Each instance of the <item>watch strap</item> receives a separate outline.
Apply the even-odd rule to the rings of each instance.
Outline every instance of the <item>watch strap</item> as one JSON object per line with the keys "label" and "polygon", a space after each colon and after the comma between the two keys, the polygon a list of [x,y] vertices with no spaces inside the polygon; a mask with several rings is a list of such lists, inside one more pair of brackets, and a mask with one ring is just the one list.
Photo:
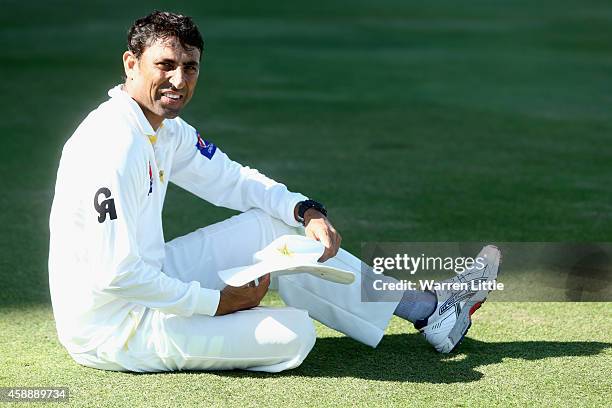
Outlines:
{"label": "watch strap", "polygon": [[298,204],[297,221],[304,225],[304,216],[307,210],[314,209],[318,211],[325,216],[327,216],[327,211],[324,205],[314,200],[308,200],[302,201]]}

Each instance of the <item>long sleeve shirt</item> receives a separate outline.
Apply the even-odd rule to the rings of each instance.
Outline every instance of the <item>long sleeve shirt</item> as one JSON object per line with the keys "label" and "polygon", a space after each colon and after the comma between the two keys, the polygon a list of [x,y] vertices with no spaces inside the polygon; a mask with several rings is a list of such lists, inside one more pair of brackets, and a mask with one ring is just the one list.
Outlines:
{"label": "long sleeve shirt", "polygon": [[59,166],[50,220],[49,281],[55,319],[60,341],[71,353],[90,351],[112,336],[120,343],[127,339],[147,307],[182,316],[215,314],[219,303],[220,291],[202,287],[198,281],[186,282],[167,276],[162,270],[165,243],[162,226],[162,209],[168,182],[172,182],[211,203],[240,211],[258,208],[292,226],[298,225],[294,218],[294,205],[306,198],[250,168],[233,161],[214,144],[203,139],[195,129],[180,118],[164,120],[159,129],[154,132],[139,105],[118,86],[109,91],[110,99],[91,112],[65,144]]}

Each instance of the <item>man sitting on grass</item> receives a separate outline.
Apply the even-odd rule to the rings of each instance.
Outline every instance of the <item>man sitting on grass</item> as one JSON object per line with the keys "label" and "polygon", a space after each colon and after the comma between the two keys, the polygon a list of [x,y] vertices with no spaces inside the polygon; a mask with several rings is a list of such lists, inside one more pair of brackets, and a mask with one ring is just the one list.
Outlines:
{"label": "man sitting on grass", "polygon": [[[136,21],[128,32],[128,50],[123,53],[125,82],[108,91],[110,98],[87,116],[63,147],[50,219],[49,281],[59,339],[78,363],[101,369],[144,372],[148,371],[238,369],[277,372],[299,366],[315,344],[315,332],[311,317],[373,347],[377,346],[393,313],[414,323],[439,352],[449,352],[457,346],[470,326],[470,317],[487,295],[486,291],[458,293],[405,291],[400,302],[361,302],[362,261],[340,248],[341,238],[328,219],[324,206],[249,168],[230,160],[225,153],[178,116],[193,96],[200,71],[204,40],[191,18],[167,12],[155,12]],[[289,308],[256,308],[268,289],[271,277],[240,287],[225,286],[216,272],[252,263],[253,255],[281,235],[304,234],[326,247],[319,262],[356,273],[355,282],[349,285],[336,284],[304,273],[278,277],[279,293]],[[214,204],[243,212],[239,215],[165,243],[162,226],[162,208],[169,181]],[[481,254],[488,261],[482,269],[474,268],[452,279],[464,281],[496,279],[500,251],[487,246]]]}

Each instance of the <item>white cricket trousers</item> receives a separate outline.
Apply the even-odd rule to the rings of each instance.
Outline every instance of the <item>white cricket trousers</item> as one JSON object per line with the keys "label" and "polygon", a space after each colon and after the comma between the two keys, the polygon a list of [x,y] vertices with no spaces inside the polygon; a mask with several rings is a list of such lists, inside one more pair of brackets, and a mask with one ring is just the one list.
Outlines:
{"label": "white cricket trousers", "polygon": [[[277,308],[261,307],[216,317],[200,315],[184,317],[148,309],[134,334],[123,349],[118,350],[104,344],[91,352],[71,355],[78,363],[95,368],[120,371],[150,372],[182,370],[220,370],[241,369],[270,372],[277,372],[298,367],[315,345],[316,335],[312,318],[361,342],[374,347],[379,343],[398,302],[361,302],[361,260],[341,249],[337,256],[325,263],[356,273],[356,281],[350,285],[332,283],[307,274],[285,275],[278,278],[278,293],[289,307]],[[259,210],[251,210],[223,221],[197,230],[167,243],[163,273],[186,282],[199,281],[202,287],[222,289],[225,285],[217,275],[217,271],[253,263],[253,254],[284,234],[303,234],[303,229],[293,228]]]}

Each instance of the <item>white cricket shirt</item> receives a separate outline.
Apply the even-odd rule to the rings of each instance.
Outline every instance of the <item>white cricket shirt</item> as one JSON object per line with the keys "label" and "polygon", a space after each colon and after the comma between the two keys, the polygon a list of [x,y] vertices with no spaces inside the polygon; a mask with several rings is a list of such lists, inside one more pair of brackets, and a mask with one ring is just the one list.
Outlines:
{"label": "white cricket shirt", "polygon": [[258,208],[292,226],[299,226],[294,217],[294,206],[306,196],[289,192],[285,186],[231,160],[213,144],[202,139],[195,129],[179,118],[165,120],[157,132],[153,130],[139,105],[118,86],[109,91],[110,98],[87,116],[64,146],[58,172],[50,220],[49,281],[54,314],[60,342],[73,354],[88,351],[109,340],[121,346],[127,341],[147,307],[182,316],[197,314],[215,315],[221,292],[201,287],[198,282],[185,282],[169,277],[162,272],[164,257],[164,239],[162,225],[162,208],[169,181],[214,204],[241,211]]}

